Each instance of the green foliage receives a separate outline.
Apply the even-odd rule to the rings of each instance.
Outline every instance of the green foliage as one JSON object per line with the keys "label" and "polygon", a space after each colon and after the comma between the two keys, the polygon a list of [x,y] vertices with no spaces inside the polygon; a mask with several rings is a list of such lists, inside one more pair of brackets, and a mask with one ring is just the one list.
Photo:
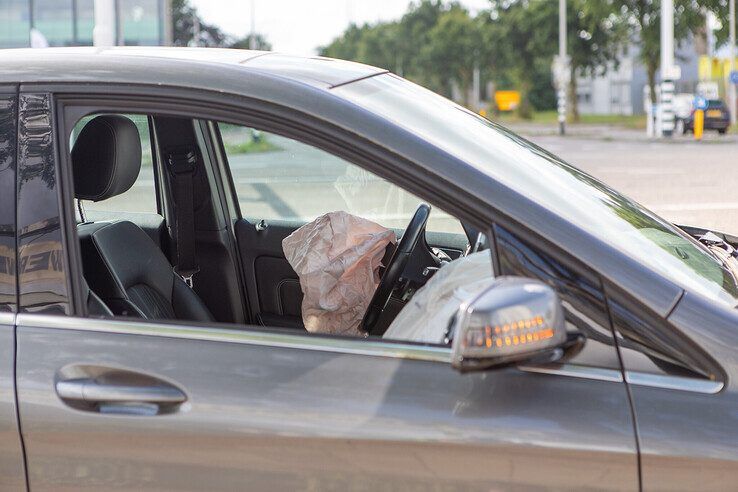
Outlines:
{"label": "green foliage", "polygon": [[[217,47],[221,47],[226,45],[227,37],[218,27],[204,22],[199,16],[196,9],[190,5],[188,0],[173,0],[171,5],[173,28],[173,46],[188,46],[196,41],[198,46]],[[194,39],[195,33],[194,21],[196,18],[199,22],[199,28],[200,34],[198,40]]]}
{"label": "green foliage", "polygon": [[[453,86],[459,87],[465,104],[475,64],[480,68],[482,81],[491,81],[497,88],[519,90],[523,96],[519,110],[522,116],[530,117],[534,111],[556,107],[551,72],[552,59],[558,53],[558,2],[553,0],[489,0],[489,7],[473,16],[456,2],[443,2],[439,0],[421,0],[412,4],[401,19],[394,22],[351,26],[338,38],[320,51],[325,56],[354,60],[386,68],[444,95],[451,95]],[[654,84],[660,59],[660,0],[567,0],[567,52],[571,59],[572,78],[569,88],[573,117],[578,118],[576,103],[576,75],[603,75],[610,67],[617,67],[619,58],[633,46]],[[727,0],[675,0],[675,38],[679,44],[704,29],[704,10],[710,8],[727,27]],[[718,41],[722,39],[723,30],[718,33]]]}
{"label": "green foliage", "polygon": [[[225,47],[241,49],[248,49],[250,45],[251,34],[235,40],[223,32],[217,26],[204,22],[195,8],[190,5],[189,0],[172,0],[171,6],[173,29],[173,46],[188,46],[193,45],[204,47]],[[271,46],[264,36],[259,33],[255,34],[257,50],[271,50]],[[195,40],[195,19],[199,26],[199,37]]]}
{"label": "green foliage", "polygon": [[238,125],[224,124],[219,125],[225,149],[227,154],[231,155],[268,152],[272,151],[281,150],[281,148],[270,140],[268,135],[256,130]]}
{"label": "green foliage", "polygon": [[[271,44],[269,43],[263,35],[257,33],[253,35],[254,43],[254,49],[259,50],[266,51],[270,51],[272,48]],[[229,48],[240,49],[251,49],[252,34],[250,34],[233,42],[229,46]]]}
{"label": "green foliage", "polygon": [[225,144],[225,150],[228,155],[269,152],[271,151],[280,150],[280,147],[272,143],[265,138],[257,140],[250,140]]}
{"label": "green foliage", "polygon": [[[656,73],[660,67],[660,48],[661,4],[660,0],[609,0],[605,3],[614,10],[616,15],[628,29],[628,36],[631,42],[639,48],[639,60],[646,68],[652,100],[655,101],[655,89]],[[727,0],[674,0],[674,36],[676,46],[681,45],[692,36],[702,31],[705,25],[705,10],[712,10],[723,21],[723,25],[727,27]]]}

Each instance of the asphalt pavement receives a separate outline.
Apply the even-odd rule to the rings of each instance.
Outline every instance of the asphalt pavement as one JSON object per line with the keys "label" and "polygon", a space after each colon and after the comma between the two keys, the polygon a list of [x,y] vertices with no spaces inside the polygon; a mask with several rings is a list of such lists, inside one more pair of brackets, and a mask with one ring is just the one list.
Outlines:
{"label": "asphalt pavement", "polygon": [[692,136],[675,136],[669,139],[648,139],[644,131],[605,126],[570,126],[567,136],[558,136],[555,127],[538,125],[517,125],[510,128],[574,165],[634,199],[663,217],[679,224],[699,226],[738,235],[738,135],[719,136],[716,132],[707,132],[702,142],[696,142]]}

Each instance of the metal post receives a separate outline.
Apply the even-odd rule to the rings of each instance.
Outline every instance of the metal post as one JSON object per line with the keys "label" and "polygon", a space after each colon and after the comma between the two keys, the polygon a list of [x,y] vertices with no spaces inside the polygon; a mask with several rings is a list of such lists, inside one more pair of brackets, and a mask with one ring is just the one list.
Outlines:
{"label": "metal post", "polygon": [[255,4],[255,0],[251,0],[251,27],[249,43],[249,49],[253,50],[257,49],[256,41],[255,18],[255,11],[256,9]]}
{"label": "metal post", "polygon": [[95,25],[93,31],[93,45],[102,47],[113,46],[116,44],[116,12],[114,0],[94,0],[94,17]]}
{"label": "metal post", "polygon": [[[729,5],[729,27],[730,47],[729,51],[731,72],[736,71],[735,57],[736,59],[736,17],[735,0],[730,0]],[[731,126],[736,124],[737,101],[736,98],[736,84],[732,83],[729,83],[730,102],[731,104],[730,110]]]}
{"label": "metal post", "polygon": [[472,85],[473,96],[472,98],[473,110],[478,113],[480,109],[480,89],[481,91],[480,82],[480,69],[478,63],[475,58],[473,70]]}
{"label": "metal post", "polygon": [[661,123],[662,135],[666,137],[672,136],[675,125],[673,109],[674,81],[675,77],[674,56],[674,9],[673,0],[661,0],[661,26],[660,31],[661,53],[661,100],[660,104],[661,112]]}
{"label": "metal post", "polygon": [[[559,59],[561,60],[562,70],[565,69],[564,63],[566,59],[566,42],[567,38],[566,27],[566,0],[559,0]],[[562,77],[558,84],[557,105],[558,112],[559,134],[564,136],[565,132],[565,127],[567,106],[566,95],[566,84],[563,83],[563,77]]]}
{"label": "metal post", "polygon": [[198,15],[196,11],[193,11],[192,17],[193,27],[193,33],[192,46],[197,47],[201,46],[200,45],[201,31],[200,20]]}

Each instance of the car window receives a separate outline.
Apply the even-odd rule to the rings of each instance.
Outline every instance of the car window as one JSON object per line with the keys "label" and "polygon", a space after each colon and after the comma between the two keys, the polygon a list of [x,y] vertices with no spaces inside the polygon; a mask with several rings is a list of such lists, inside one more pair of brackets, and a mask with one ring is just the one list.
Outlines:
{"label": "car window", "polygon": [[[245,127],[221,123],[219,126],[242,214],[249,219],[273,219],[308,222],[323,214],[334,211],[345,211],[392,228],[405,228],[421,200],[389,182],[353,164],[319,149],[295,140]],[[463,234],[463,230],[458,220],[441,210],[434,209],[427,225],[427,231]]]}
{"label": "car window", "polygon": [[[123,114],[134,122],[138,130],[141,140],[142,159],[140,172],[136,181],[130,189],[122,194],[100,202],[84,201],[83,205],[86,211],[110,213],[118,212],[137,213],[157,213],[155,182],[153,164],[150,126],[147,115]],[[97,115],[92,115],[81,119],[75,126],[70,139],[70,149],[74,144],[77,137],[87,123]]]}

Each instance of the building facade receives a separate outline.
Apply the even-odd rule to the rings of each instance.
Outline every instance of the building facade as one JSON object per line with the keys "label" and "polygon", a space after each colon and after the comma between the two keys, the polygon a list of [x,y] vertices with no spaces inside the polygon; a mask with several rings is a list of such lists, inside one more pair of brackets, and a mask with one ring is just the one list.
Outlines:
{"label": "building facade", "polygon": [[[31,38],[51,46],[79,46],[92,45],[92,34],[94,26],[94,0],[1,0],[0,5],[0,48],[31,47]],[[171,45],[171,0],[115,0],[116,20],[116,36],[118,45]]]}
{"label": "building facade", "polygon": [[[648,83],[647,71],[639,59],[638,45],[631,45],[621,57],[617,67],[611,64],[603,75],[577,77],[577,95],[578,107],[581,114],[615,114],[622,115],[643,114],[645,110],[644,102],[647,93],[644,89]],[[676,93],[694,93],[699,80],[698,68],[699,60],[699,54],[694,42],[688,41],[676,49],[675,63],[681,68],[681,78],[675,83]],[[656,82],[660,82],[660,75],[658,71]]]}

